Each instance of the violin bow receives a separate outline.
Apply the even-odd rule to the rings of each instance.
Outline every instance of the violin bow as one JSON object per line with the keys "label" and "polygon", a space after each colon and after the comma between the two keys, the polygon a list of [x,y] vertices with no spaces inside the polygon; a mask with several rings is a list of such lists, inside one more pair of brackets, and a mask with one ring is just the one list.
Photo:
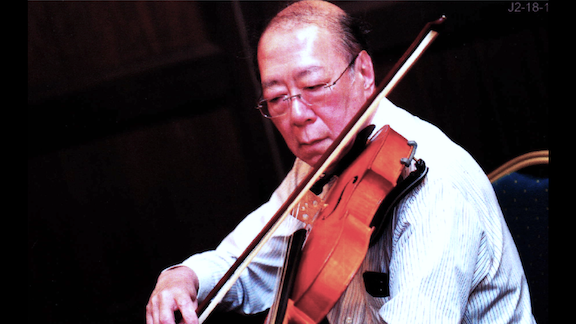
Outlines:
{"label": "violin bow", "polygon": [[313,185],[322,175],[332,163],[336,162],[349,143],[352,143],[356,134],[377,108],[380,101],[388,95],[433,42],[439,34],[438,29],[447,18],[442,14],[442,17],[434,21],[427,23],[408,49],[382,81],[372,97],[368,99],[365,103],[327,150],[302,182],[296,188],[260,232],[238,258],[198,307],[196,312],[199,316],[199,323],[203,323],[238,279],[242,271],[245,270],[262,248],[269,240],[281,224]]}

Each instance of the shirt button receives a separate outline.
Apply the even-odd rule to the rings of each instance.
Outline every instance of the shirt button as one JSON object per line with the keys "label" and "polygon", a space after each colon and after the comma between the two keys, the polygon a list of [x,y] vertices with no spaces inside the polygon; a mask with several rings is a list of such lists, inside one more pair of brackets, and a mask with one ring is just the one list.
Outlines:
{"label": "shirt button", "polygon": [[347,317],[345,321],[346,324],[351,324],[353,320],[352,319],[351,317]]}

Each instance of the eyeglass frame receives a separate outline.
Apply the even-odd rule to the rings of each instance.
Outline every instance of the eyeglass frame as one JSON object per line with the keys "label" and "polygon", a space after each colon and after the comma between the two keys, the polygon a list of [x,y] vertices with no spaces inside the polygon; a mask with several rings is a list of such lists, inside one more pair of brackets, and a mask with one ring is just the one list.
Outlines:
{"label": "eyeglass frame", "polygon": [[[353,66],[356,60],[360,54],[360,52],[354,56],[354,57],[344,70],[333,83],[326,83],[322,88],[330,88],[336,85],[336,84],[348,70],[352,66]],[[286,115],[290,109],[285,110],[287,111],[277,116],[270,116],[265,114],[263,110],[263,103],[268,101],[271,99],[264,99],[261,95],[261,99],[258,102],[256,107],[264,117],[269,119],[276,118]],[[287,101],[297,97],[303,100],[302,93],[291,96],[287,94],[282,97],[281,101]]]}

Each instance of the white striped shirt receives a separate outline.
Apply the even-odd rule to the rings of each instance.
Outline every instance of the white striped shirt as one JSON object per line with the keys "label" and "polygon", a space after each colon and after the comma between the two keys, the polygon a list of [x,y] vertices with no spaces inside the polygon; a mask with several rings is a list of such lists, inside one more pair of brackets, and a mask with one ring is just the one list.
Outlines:
{"label": "white striped shirt", "polygon": [[[377,244],[371,247],[358,273],[327,317],[333,323],[534,323],[525,275],[514,243],[504,220],[491,184],[482,170],[470,155],[444,135],[439,129],[384,100],[372,120],[378,129],[387,124],[407,139],[418,142],[416,157],[424,160],[430,169],[426,179],[402,200],[394,211],[392,224]],[[197,272],[200,280],[199,298],[202,300],[311,168],[296,158],[293,168],[268,202],[249,215],[215,250],[193,255],[182,263]],[[241,277],[225,298],[222,307],[248,313],[256,313],[269,308],[272,302],[278,267],[282,266],[285,238],[302,225],[295,218],[289,218]],[[366,292],[362,275],[365,271],[388,272],[390,297],[373,297]]]}

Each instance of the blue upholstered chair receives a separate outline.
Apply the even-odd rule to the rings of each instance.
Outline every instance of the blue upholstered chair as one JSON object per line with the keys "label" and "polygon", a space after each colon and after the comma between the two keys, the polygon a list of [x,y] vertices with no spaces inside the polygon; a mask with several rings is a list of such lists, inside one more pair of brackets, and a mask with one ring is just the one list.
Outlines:
{"label": "blue upholstered chair", "polygon": [[[537,323],[542,324],[548,323],[548,202],[549,180],[547,174],[549,155],[548,151],[539,151],[523,155],[508,162],[489,174],[488,177],[493,185],[505,218],[518,249],[525,271],[530,291],[533,311]],[[537,164],[539,168],[546,168],[546,176],[535,176],[524,173],[521,170],[529,166],[532,170]]]}

